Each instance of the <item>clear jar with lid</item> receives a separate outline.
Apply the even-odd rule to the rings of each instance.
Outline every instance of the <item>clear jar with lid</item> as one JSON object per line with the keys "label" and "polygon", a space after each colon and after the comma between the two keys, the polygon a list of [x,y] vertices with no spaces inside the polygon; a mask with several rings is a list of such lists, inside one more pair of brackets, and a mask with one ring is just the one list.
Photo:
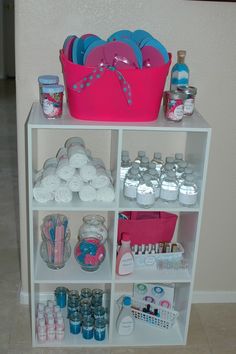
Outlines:
{"label": "clear jar with lid", "polygon": [[184,115],[184,101],[186,97],[186,95],[185,94],[181,92],[176,90],[177,91],[168,91],[166,94],[166,98],[165,115],[166,119],[176,122],[178,122],[182,120]]}
{"label": "clear jar with lid", "polygon": [[166,177],[162,180],[161,187],[160,198],[165,201],[168,202],[172,202],[177,200],[178,198],[178,182],[176,178],[175,173],[174,171],[168,171]]}
{"label": "clear jar with lid", "polygon": [[151,176],[148,174],[144,174],[140,181],[138,186],[137,189],[137,204],[141,207],[145,208],[149,208],[153,206],[155,202],[155,194],[154,187],[151,181]]}
{"label": "clear jar with lid", "polygon": [[195,106],[195,97],[197,93],[197,88],[192,86],[180,86],[177,88],[177,92],[178,91],[185,94],[184,107],[184,115],[186,116],[190,116],[193,114]]}
{"label": "clear jar with lid", "polygon": [[104,243],[106,241],[108,232],[106,227],[105,224],[105,219],[103,216],[99,215],[86,215],[83,219],[83,224],[80,226],[79,231],[79,239],[81,240],[92,237],[96,238],[101,241],[100,242]]}
{"label": "clear jar with lid", "polygon": [[197,200],[198,192],[198,188],[194,180],[194,177],[191,175],[187,175],[185,179],[182,183],[179,188],[179,202],[184,206],[192,206],[196,204]]}
{"label": "clear jar with lid", "polygon": [[39,89],[39,99],[41,106],[43,102],[43,94],[42,87],[44,86],[53,85],[57,85],[59,82],[59,77],[56,75],[42,75],[38,77]]}

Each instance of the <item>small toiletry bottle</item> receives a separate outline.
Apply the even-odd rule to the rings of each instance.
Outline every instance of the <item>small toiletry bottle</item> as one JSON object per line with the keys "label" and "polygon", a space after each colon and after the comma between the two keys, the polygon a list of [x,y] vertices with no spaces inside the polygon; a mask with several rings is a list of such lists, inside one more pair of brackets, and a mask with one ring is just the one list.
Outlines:
{"label": "small toiletry bottle", "polygon": [[130,161],[129,155],[123,155],[121,159],[120,176],[120,182],[121,190],[123,190],[124,180],[128,172],[131,167],[131,159]]}
{"label": "small toiletry bottle", "polygon": [[123,233],[122,236],[121,242],[121,246],[118,252],[116,263],[116,273],[119,275],[127,275],[133,272],[134,266],[134,260],[130,244],[130,237],[128,233]]}
{"label": "small toiletry bottle", "polygon": [[140,176],[139,178],[139,173],[138,169],[132,167],[129,171],[125,178],[124,183],[124,187],[123,191],[124,197],[128,200],[136,200],[137,185],[138,187]]}
{"label": "small toiletry bottle", "polygon": [[133,332],[135,324],[134,322],[134,318],[132,314],[131,307],[131,299],[129,296],[125,296],[123,300],[123,306],[117,318],[116,325],[117,330],[119,335],[129,335]]}
{"label": "small toiletry bottle", "polygon": [[153,206],[155,202],[155,194],[154,187],[151,181],[151,177],[152,178],[150,174],[144,174],[140,181],[138,186],[137,189],[137,204],[141,207],[145,208],[149,208]]}
{"label": "small toiletry bottle", "polygon": [[140,164],[142,157],[145,157],[146,155],[145,151],[141,150],[137,152],[139,153],[138,154],[134,161],[135,162],[139,163]]}
{"label": "small toiletry bottle", "polygon": [[177,62],[173,67],[171,71],[171,90],[177,90],[175,89],[179,86],[188,86],[189,82],[189,69],[187,65],[185,63],[186,51],[184,50],[179,50],[177,53]]}
{"label": "small toiletry bottle", "polygon": [[168,171],[166,177],[162,180],[161,187],[160,198],[165,201],[168,202],[172,202],[177,200],[178,198],[178,182],[175,176],[175,172],[173,171]]}
{"label": "small toiletry bottle", "polygon": [[198,188],[194,181],[194,177],[191,175],[187,175],[185,179],[181,184],[179,188],[179,203],[185,206],[191,206],[195,204],[196,204],[197,200],[198,192]]}
{"label": "small toiletry bottle", "polygon": [[139,168],[141,174],[146,173],[144,172],[148,171],[149,167],[149,158],[145,156],[143,157],[142,157]]}
{"label": "small toiletry bottle", "polygon": [[154,154],[153,158],[151,162],[153,162],[154,163],[159,176],[160,176],[161,170],[162,166],[163,168],[164,162],[162,159],[162,154],[159,152],[154,152]]}

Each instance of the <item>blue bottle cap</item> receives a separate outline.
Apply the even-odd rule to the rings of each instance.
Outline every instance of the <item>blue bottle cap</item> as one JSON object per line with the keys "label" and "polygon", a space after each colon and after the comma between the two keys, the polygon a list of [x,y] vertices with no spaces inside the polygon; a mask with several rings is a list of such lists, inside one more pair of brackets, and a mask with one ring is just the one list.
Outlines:
{"label": "blue bottle cap", "polygon": [[130,306],[131,304],[131,298],[129,296],[125,296],[123,300],[123,304],[126,306]]}
{"label": "blue bottle cap", "polygon": [[64,91],[64,86],[62,85],[51,85],[49,86],[43,86],[42,88],[42,92],[45,93],[53,94],[54,93],[60,93]]}
{"label": "blue bottle cap", "polygon": [[56,75],[43,75],[38,77],[38,82],[41,84],[58,84],[59,80],[59,77]]}

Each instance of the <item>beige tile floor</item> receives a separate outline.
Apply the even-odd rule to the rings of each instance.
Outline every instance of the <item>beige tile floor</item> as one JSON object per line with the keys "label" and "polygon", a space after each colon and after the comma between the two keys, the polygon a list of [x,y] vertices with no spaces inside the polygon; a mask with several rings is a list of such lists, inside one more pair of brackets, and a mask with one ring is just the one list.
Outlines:
{"label": "beige tile floor", "polygon": [[146,348],[86,349],[32,349],[31,344],[29,310],[28,306],[20,305],[18,296],[20,283],[19,258],[18,212],[17,175],[16,132],[15,100],[14,89],[14,81],[6,81],[0,80],[0,120],[1,124],[0,135],[0,234],[1,241],[0,244],[0,354],[27,354],[31,353],[38,354],[68,353],[99,354],[121,354],[126,353],[131,354],[135,353],[144,354],[236,354],[236,304],[198,304],[192,306],[188,340],[187,345],[183,347]]}

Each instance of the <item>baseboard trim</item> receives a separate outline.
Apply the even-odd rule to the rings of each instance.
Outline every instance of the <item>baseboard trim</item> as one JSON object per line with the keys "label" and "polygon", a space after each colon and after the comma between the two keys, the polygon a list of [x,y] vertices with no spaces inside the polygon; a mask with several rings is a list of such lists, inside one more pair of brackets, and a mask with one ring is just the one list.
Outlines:
{"label": "baseboard trim", "polygon": [[[193,295],[192,303],[236,303],[236,291],[211,291],[213,292],[207,291],[195,291],[194,290]],[[20,303],[26,305],[30,304],[29,303],[29,293],[21,290],[20,293]],[[52,294],[50,293],[45,292],[40,294],[40,301],[45,301],[52,297]]]}

